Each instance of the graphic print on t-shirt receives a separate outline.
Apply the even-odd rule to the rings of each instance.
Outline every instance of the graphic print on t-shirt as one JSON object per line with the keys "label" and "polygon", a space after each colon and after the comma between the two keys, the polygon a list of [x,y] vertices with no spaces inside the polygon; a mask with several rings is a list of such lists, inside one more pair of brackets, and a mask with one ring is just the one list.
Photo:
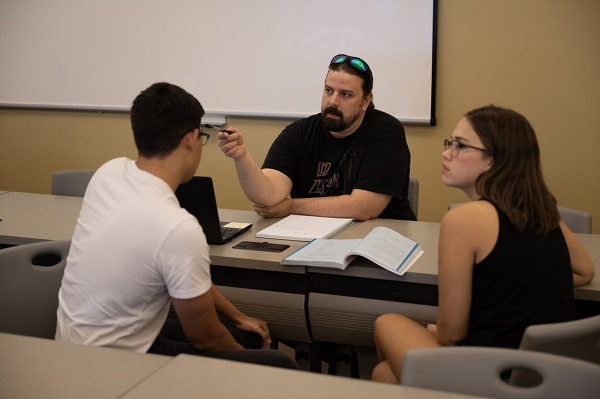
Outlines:
{"label": "graphic print on t-shirt", "polygon": [[323,195],[332,194],[332,189],[336,189],[339,188],[339,173],[334,173],[332,177],[327,177],[328,174],[332,166],[332,162],[319,162],[317,169],[317,175],[313,182],[311,189],[309,190],[309,194],[316,194]]}

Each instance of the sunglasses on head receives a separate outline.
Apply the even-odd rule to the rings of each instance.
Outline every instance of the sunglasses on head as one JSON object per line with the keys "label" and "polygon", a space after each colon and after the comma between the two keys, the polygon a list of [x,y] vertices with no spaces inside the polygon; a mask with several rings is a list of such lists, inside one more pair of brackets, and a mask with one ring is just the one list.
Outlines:
{"label": "sunglasses on head", "polygon": [[330,68],[332,65],[341,64],[347,62],[354,68],[361,72],[362,72],[366,75],[368,79],[368,83],[372,86],[372,80],[371,76],[372,76],[369,72],[369,66],[365,61],[360,58],[343,54],[339,54],[334,56],[330,62]]}
{"label": "sunglasses on head", "polygon": [[330,65],[345,63],[348,59],[349,60],[350,65],[362,72],[366,73],[369,68],[368,64],[363,60],[357,57],[350,56],[343,54],[339,54],[332,58]]}

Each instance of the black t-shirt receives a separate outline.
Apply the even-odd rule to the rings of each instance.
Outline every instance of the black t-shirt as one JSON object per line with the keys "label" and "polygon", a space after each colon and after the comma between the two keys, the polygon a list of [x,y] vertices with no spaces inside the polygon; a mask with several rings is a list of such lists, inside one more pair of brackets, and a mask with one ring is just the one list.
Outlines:
{"label": "black t-shirt", "polygon": [[324,129],[320,113],[297,121],[286,127],[274,142],[269,151],[262,167],[277,170],[289,177],[293,184],[291,194],[292,198],[306,198],[332,196],[350,194],[354,188],[373,192],[391,195],[392,199],[379,218],[417,220],[410,207],[407,195],[410,170],[410,153],[402,124],[392,116],[379,110],[368,109],[360,127],[350,136],[339,139],[332,136],[330,132]]}
{"label": "black t-shirt", "polygon": [[574,319],[575,313],[573,278],[569,252],[562,230],[558,227],[547,235],[541,235],[531,231],[519,233],[500,209],[496,207],[499,218],[499,233],[496,245],[490,254],[481,262],[474,266],[472,286],[472,300],[468,333],[461,345],[518,348],[524,331],[529,325],[562,322]]}

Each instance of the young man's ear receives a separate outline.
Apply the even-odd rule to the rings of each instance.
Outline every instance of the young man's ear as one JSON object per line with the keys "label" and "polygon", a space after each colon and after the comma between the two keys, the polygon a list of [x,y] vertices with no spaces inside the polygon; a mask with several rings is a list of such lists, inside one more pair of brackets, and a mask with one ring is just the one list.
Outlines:
{"label": "young man's ear", "polygon": [[195,129],[190,131],[183,137],[182,141],[186,147],[187,148],[189,149],[193,149],[195,144],[196,140],[198,140],[198,128]]}

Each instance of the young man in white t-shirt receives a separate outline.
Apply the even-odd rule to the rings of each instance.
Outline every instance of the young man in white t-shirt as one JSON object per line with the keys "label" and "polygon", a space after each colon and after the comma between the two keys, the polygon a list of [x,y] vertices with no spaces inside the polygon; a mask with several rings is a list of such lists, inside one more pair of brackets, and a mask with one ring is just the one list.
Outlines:
{"label": "young man in white t-shirt", "polygon": [[293,368],[297,364],[283,352],[267,349],[271,338],[266,322],[242,314],[211,282],[209,250],[203,231],[197,220],[180,206],[174,193],[178,185],[192,179],[199,165],[203,146],[210,136],[199,129],[204,111],[197,99],[179,87],[166,83],[156,83],[140,93],[134,101],[131,111],[131,122],[138,153],[137,160],[122,158],[113,159],[98,169],[89,184],[74,234],[60,291],[56,339],[61,341],[173,355],[187,353]]}

